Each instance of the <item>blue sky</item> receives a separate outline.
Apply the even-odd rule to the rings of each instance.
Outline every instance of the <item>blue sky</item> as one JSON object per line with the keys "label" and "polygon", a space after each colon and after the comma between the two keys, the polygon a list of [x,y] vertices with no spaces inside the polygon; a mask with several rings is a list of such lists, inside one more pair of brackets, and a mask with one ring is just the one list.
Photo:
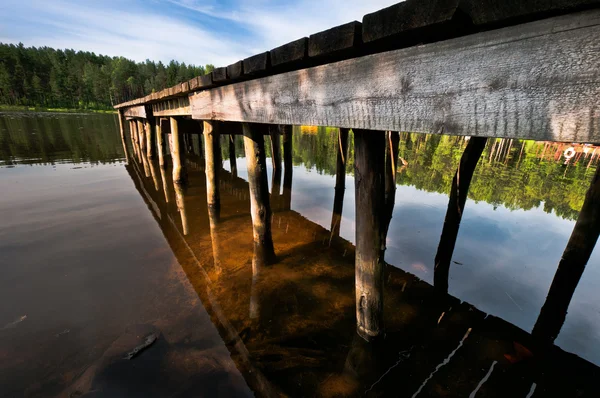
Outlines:
{"label": "blue sky", "polygon": [[397,0],[143,0],[0,0],[0,43],[22,43],[27,46],[44,46],[85,50],[107,55],[120,55],[139,61],[147,59],[166,62],[172,59],[188,63],[222,66],[299,38],[343,23],[362,19],[363,15],[398,2]]}

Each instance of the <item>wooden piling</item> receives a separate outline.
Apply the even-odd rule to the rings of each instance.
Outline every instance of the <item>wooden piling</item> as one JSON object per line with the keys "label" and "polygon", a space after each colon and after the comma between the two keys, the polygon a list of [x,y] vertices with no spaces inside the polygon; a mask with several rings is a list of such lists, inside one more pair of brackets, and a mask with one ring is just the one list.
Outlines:
{"label": "wooden piling", "polygon": [[272,214],[270,205],[267,176],[266,161],[263,133],[267,126],[256,124],[243,123],[244,144],[247,163],[249,188],[251,207],[251,213],[253,225],[254,246],[253,267],[259,267],[273,263],[276,261],[271,232],[271,222]]}
{"label": "wooden piling", "polygon": [[333,211],[331,224],[330,245],[333,238],[339,236],[345,190],[347,154],[349,129],[339,128],[336,161],[336,179]]}
{"label": "wooden piling", "polygon": [[356,252],[355,279],[357,332],[364,340],[370,340],[383,335],[383,293],[384,279],[383,271],[384,267],[381,234],[381,214],[384,204],[384,159],[382,155],[385,149],[385,134],[382,132],[353,129],[355,142],[355,192],[356,214]]}
{"label": "wooden piling", "polygon": [[140,146],[140,150],[141,150],[140,156],[144,155],[145,157],[146,153],[146,147],[145,130],[143,122],[140,118],[135,122],[137,122],[138,140]]}
{"label": "wooden piling", "polygon": [[159,166],[159,169],[161,174],[161,178],[165,199],[165,203],[169,203],[169,184],[167,184],[167,173],[166,169],[163,164],[163,166]]}
{"label": "wooden piling", "polygon": [[232,177],[237,177],[237,165],[235,147],[235,137],[233,134],[229,134],[229,156],[230,166]]}
{"label": "wooden piling", "polygon": [[545,302],[531,334],[540,341],[546,343],[553,343],[560,331],[566,318],[568,308],[576,288],[588,262],[600,234],[600,166],[593,177],[575,226],[560,261]]}
{"label": "wooden piling", "polygon": [[269,130],[270,136],[271,150],[273,171],[281,168],[281,151],[280,132],[278,126],[271,126]]}
{"label": "wooden piling", "polygon": [[146,151],[148,159],[153,159],[155,154],[155,150],[154,146],[155,142],[153,135],[153,123],[149,120],[144,121],[145,126],[146,146]]}
{"label": "wooden piling", "polygon": [[283,194],[282,207],[285,211],[291,209],[291,201],[292,179],[293,171],[292,154],[292,125],[279,125],[280,132],[283,136],[284,177],[283,180]]}
{"label": "wooden piling", "polygon": [[184,187],[180,184],[175,183],[174,186],[175,195],[178,212],[180,213],[183,235],[188,235],[189,231],[188,220],[185,201],[185,196]]}
{"label": "wooden piling", "polygon": [[185,167],[183,161],[183,157],[178,126],[178,120],[174,117],[170,117],[170,124],[171,132],[170,136],[171,140],[170,144],[171,150],[171,154],[173,165],[173,179],[174,183],[179,184],[184,184],[187,180],[187,175]]}
{"label": "wooden piling", "polygon": [[158,154],[159,164],[160,167],[164,167],[165,163],[164,162],[163,141],[162,128],[161,130],[160,118],[157,118],[156,121],[155,131],[156,133],[156,150]]}
{"label": "wooden piling", "polygon": [[139,145],[138,141],[139,137],[137,130],[137,122],[134,120],[130,120],[130,128],[132,143],[132,147],[133,145],[135,155],[139,163],[141,160],[139,150]]}
{"label": "wooden piling", "polygon": [[470,184],[474,171],[486,145],[487,138],[481,137],[471,137],[462,155],[458,169],[453,179],[447,211],[437,253],[435,257],[434,276],[434,285],[437,290],[442,293],[447,293],[448,289],[448,284],[449,270],[462,216],[464,209]]}
{"label": "wooden piling", "polygon": [[123,110],[119,110],[118,112],[119,126],[120,133],[125,157],[126,163],[129,163],[129,158],[127,146],[126,142],[124,126],[125,122],[123,112]]}
{"label": "wooden piling", "polygon": [[206,175],[207,203],[209,212],[213,212],[217,221],[219,219],[220,209],[219,177],[221,165],[220,136],[220,127],[219,122],[208,121],[204,121],[203,134],[205,142],[205,171]]}
{"label": "wooden piling", "polygon": [[400,137],[398,132],[388,131],[386,134],[385,179],[384,211],[382,223],[383,234],[382,237],[384,246],[395,205],[396,183],[396,178],[399,148],[399,141]]}

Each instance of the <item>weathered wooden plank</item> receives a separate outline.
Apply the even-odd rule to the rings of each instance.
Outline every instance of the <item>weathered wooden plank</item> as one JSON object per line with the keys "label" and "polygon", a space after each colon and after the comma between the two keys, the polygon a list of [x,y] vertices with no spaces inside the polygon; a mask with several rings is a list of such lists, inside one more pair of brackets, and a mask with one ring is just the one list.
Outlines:
{"label": "weathered wooden plank", "polygon": [[199,88],[206,88],[214,86],[212,73],[207,73],[209,74],[203,75],[198,77]]}
{"label": "weathered wooden plank", "polygon": [[334,54],[342,51],[351,49],[361,43],[361,23],[357,21],[353,21],[312,35],[309,38],[308,53],[309,57],[314,57]]}
{"label": "weathered wooden plank", "polygon": [[271,66],[277,66],[287,64],[300,61],[305,59],[308,55],[308,38],[305,37],[286,44],[271,50],[270,52],[271,58]]}
{"label": "weathered wooden plank", "polygon": [[511,0],[498,1],[496,0],[461,0],[461,9],[465,11],[471,18],[474,24],[479,25],[497,23],[518,18],[521,19],[527,17],[543,18],[546,14],[559,12],[563,13],[588,7],[600,5],[600,0],[539,0],[533,1]]}
{"label": "weathered wooden plank", "polygon": [[244,74],[243,63],[243,61],[239,61],[235,63],[227,66],[226,68],[227,72],[227,77],[230,79],[236,79],[240,77]]}
{"label": "weathered wooden plank", "polygon": [[213,82],[223,82],[227,80],[228,79],[227,74],[227,68],[225,67],[218,67],[220,68],[215,68],[212,73],[212,78]]}
{"label": "weathered wooden plank", "polygon": [[600,11],[595,10],[544,20],[421,46],[386,52],[230,85],[198,93],[191,97],[192,118],[300,125],[319,125],[378,130],[405,131],[579,142],[600,141],[600,39]]}
{"label": "weathered wooden plank", "polygon": [[243,60],[243,69],[245,74],[253,74],[264,71],[270,66],[270,57],[269,52],[265,52],[250,57]]}
{"label": "weathered wooden plank", "polygon": [[174,98],[157,103],[152,105],[152,109],[153,115],[158,117],[177,116],[185,116],[191,114],[191,110],[189,102],[189,97],[180,97]]}
{"label": "weathered wooden plank", "polygon": [[441,24],[449,22],[453,17],[459,5],[459,0],[410,0],[396,4],[381,10],[368,14],[363,17],[362,33],[362,38],[365,43],[416,30],[426,28],[433,29]]}
{"label": "weathered wooden plank", "polygon": [[148,110],[147,106],[141,105],[137,106],[134,106],[128,107],[124,109],[123,114],[125,117],[146,118],[151,114]]}

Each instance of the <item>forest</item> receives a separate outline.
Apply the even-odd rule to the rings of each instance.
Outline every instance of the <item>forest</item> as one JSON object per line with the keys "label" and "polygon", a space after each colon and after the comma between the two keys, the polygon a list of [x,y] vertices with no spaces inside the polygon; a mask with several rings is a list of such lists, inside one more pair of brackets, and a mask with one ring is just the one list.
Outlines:
{"label": "forest", "polygon": [[140,63],[121,57],[110,57],[89,52],[69,50],[58,50],[47,47],[26,47],[22,44],[17,45],[0,43],[0,105],[91,110],[105,110],[112,109],[113,105],[152,93],[210,72],[214,69],[213,65],[200,66],[188,65],[173,60],[167,65],[148,60]]}

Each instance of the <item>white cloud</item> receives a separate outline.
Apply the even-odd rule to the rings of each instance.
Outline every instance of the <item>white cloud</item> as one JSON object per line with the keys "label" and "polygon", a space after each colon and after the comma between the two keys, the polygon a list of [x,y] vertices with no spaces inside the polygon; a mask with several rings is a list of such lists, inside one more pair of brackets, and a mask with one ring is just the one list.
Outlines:
{"label": "white cloud", "polygon": [[[0,35],[5,37],[4,42],[22,42],[26,45],[85,50],[108,55],[121,55],[139,61],[149,59],[166,62],[172,59],[187,63],[202,64],[211,63],[221,67],[253,54],[271,49],[285,43],[343,23],[361,19],[364,14],[394,4],[398,0],[291,0],[285,3],[274,0],[231,0],[227,6],[215,0],[157,0],[136,6],[135,1],[103,2],[56,0],[52,1],[30,0],[3,0],[0,10]],[[24,30],[22,26],[31,26],[31,30]]]}

